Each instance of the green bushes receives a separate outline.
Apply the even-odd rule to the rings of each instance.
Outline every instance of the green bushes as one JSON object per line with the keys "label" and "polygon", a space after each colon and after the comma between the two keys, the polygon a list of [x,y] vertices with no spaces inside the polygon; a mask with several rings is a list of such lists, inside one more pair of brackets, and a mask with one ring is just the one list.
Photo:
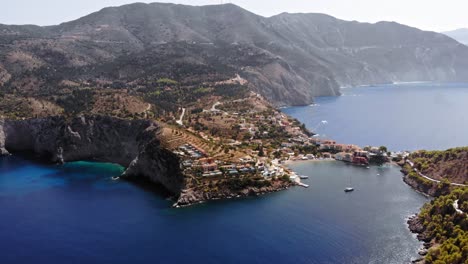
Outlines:
{"label": "green bushes", "polygon": [[157,84],[162,85],[177,85],[178,83],[177,81],[167,78],[161,78],[157,80]]}
{"label": "green bushes", "polygon": [[91,109],[94,103],[94,91],[90,89],[80,89],[76,90],[73,90],[72,94],[65,97],[57,100],[57,104],[61,106],[67,113],[71,113],[76,114]]}
{"label": "green bushes", "polygon": [[[427,263],[443,263],[460,264],[467,263],[468,259],[468,218],[465,214],[461,214],[456,211],[453,205],[454,201],[458,200],[458,203],[463,205],[468,202],[468,188],[454,190],[451,194],[437,198],[424,206],[420,212],[419,217],[424,226],[424,232],[429,241],[434,239],[438,245],[430,249],[425,259]],[[466,209],[460,209],[464,211]]]}
{"label": "green bushes", "polygon": [[271,182],[263,179],[264,178],[253,178],[247,177],[245,178],[233,178],[226,181],[227,187],[232,191],[240,191],[249,187],[262,188],[271,186]]}

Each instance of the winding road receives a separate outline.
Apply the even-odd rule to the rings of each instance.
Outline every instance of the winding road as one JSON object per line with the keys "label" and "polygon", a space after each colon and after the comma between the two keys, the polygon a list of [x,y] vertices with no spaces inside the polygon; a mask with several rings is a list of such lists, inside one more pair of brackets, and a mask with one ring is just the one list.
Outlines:
{"label": "winding road", "polygon": [[455,202],[454,200],[453,206],[457,213],[462,214],[466,214],[461,210],[459,209],[458,202],[460,200],[456,200]]}
{"label": "winding road", "polygon": [[221,111],[216,108],[216,107],[222,104],[223,103],[217,102],[212,106],[213,107],[209,110],[212,112]]}
{"label": "winding road", "polygon": [[[407,163],[412,167],[413,171],[415,171],[420,176],[424,178],[433,182],[439,183],[442,181],[436,180],[427,176],[423,174],[417,169],[414,167],[414,163],[411,161],[407,159],[406,162]],[[450,183],[451,185],[456,186],[464,187],[468,187],[468,185],[455,183]]]}
{"label": "winding road", "polygon": [[185,108],[182,108],[182,113],[179,120],[178,120],[175,122],[181,126],[183,126],[183,120],[186,110]]}

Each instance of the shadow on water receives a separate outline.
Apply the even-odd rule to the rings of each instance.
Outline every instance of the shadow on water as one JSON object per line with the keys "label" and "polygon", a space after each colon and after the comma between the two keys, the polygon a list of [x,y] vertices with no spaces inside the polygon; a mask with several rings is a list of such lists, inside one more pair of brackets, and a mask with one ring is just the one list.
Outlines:
{"label": "shadow on water", "polygon": [[11,155],[3,157],[3,158],[8,159],[15,159],[16,161],[20,161],[20,160],[37,165],[52,165],[57,164],[51,161],[51,159],[52,155],[41,155],[37,154],[32,151],[28,150],[16,151],[7,150],[11,153]]}
{"label": "shadow on water", "polygon": [[60,188],[68,188],[86,190],[98,188],[102,191],[105,189],[113,187],[121,187],[125,188],[125,185],[133,186],[147,193],[150,193],[163,199],[171,198],[174,196],[170,192],[161,185],[153,182],[148,179],[142,177],[129,179],[122,178],[114,179],[121,176],[125,168],[117,164],[92,161],[82,161],[68,162],[64,164],[52,163],[50,157],[37,155],[27,151],[14,152],[11,156],[0,157],[0,172],[5,175],[18,169],[31,165],[40,168],[47,168],[48,170],[34,181],[59,181],[62,183]]}
{"label": "shadow on water", "polygon": [[119,179],[119,181],[123,181],[131,184],[148,193],[151,193],[161,197],[165,199],[172,198],[175,196],[160,184],[157,184],[144,177],[141,177],[137,179],[129,179],[123,178]]}

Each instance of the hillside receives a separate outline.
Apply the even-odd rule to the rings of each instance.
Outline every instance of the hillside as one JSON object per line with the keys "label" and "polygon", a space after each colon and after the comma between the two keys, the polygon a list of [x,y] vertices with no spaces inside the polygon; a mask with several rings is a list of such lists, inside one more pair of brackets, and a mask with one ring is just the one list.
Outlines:
{"label": "hillside", "polygon": [[451,31],[443,32],[442,33],[466,45],[468,45],[468,28],[463,28],[455,30]]}
{"label": "hillside", "polygon": [[413,161],[417,169],[424,174],[437,180],[447,179],[451,182],[463,184],[468,182],[468,146],[463,148],[456,148],[443,151],[419,151],[410,155],[409,159]]}
{"label": "hillside", "polygon": [[[435,197],[430,203],[425,204],[420,213],[407,221],[412,232],[418,233],[418,239],[425,242],[424,247],[420,252],[423,257],[419,263],[466,263],[468,256],[468,242],[467,238],[468,224],[468,188],[462,184],[468,184],[468,147],[450,149],[445,151],[420,151],[412,153],[406,160],[415,163],[412,169],[408,161],[403,170],[406,174],[404,180],[415,189]],[[424,175],[434,180],[426,179]]]}
{"label": "hillside", "polygon": [[310,104],[315,96],[340,95],[339,87],[344,86],[402,81],[468,81],[468,48],[442,34],[427,32],[395,23],[383,22],[372,24],[345,21],[321,14],[282,14],[267,18],[259,16],[232,4],[200,7],[158,3],[148,4],[138,3],[119,7],[107,8],[74,21],[48,27],[0,25],[0,96],[7,96],[12,105],[24,105],[23,97],[30,97],[53,105],[53,109],[67,108],[62,102],[75,90],[125,89],[130,95],[145,99],[138,91],[152,89],[158,80],[168,78],[188,89],[207,83],[211,84],[233,78],[238,74],[247,81],[246,87],[262,95],[276,106]]}
{"label": "hillside", "polygon": [[410,228],[413,232],[418,233],[418,238],[424,242],[425,249],[421,250],[419,253],[425,257],[416,263],[444,263],[459,264],[466,263],[468,256],[468,189],[458,189],[447,195],[439,197],[429,203],[425,204],[420,213],[408,221]]}

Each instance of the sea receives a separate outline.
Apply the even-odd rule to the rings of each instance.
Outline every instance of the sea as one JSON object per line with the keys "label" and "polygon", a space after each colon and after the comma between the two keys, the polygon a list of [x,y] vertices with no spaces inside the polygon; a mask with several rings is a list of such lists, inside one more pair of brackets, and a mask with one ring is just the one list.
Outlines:
{"label": "sea", "polygon": [[[156,189],[112,178],[121,174],[124,169],[118,165],[87,162],[75,162],[62,165],[46,165],[18,156],[0,158],[0,263],[262,263],[407,263],[418,257],[417,252],[421,244],[407,228],[406,219],[416,213],[428,199],[405,184],[398,167],[392,166],[363,168],[332,161],[294,162],[291,166],[298,174],[309,176],[309,188],[295,187],[288,190],[259,197],[212,202],[181,209],[173,209],[169,200]],[[468,84],[426,84],[420,83],[350,88],[344,90],[343,96],[336,98],[318,98],[313,106],[287,108],[283,111],[295,117],[322,136],[336,139],[341,142],[365,145],[387,145],[391,150],[441,149],[468,144],[468,127],[464,113],[468,113]],[[342,190],[350,184],[356,189],[353,193],[346,193]]]}
{"label": "sea", "polygon": [[426,149],[431,150],[439,150],[468,145],[468,84],[460,83],[404,83],[390,85],[370,86],[342,89],[342,96],[336,97],[318,97],[313,105],[307,106],[286,108],[284,112],[302,121],[321,138],[330,138],[340,142],[365,146],[387,146],[389,150],[397,151]]}

